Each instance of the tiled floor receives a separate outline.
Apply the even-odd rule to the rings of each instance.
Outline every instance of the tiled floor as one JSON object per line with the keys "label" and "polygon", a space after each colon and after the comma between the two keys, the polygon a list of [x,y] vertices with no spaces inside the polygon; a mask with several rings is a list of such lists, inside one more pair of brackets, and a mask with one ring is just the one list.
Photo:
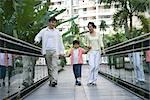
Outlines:
{"label": "tiled floor", "polygon": [[58,86],[56,87],[50,87],[48,86],[48,82],[37,90],[31,94],[27,97],[26,96],[25,100],[142,100],[129,92],[121,88],[113,83],[112,83],[106,79],[100,76],[98,77],[97,86],[93,87],[94,86],[90,86],[90,87],[85,84],[87,84],[88,70],[88,66],[86,65],[84,65],[82,71],[82,86],[75,86],[74,83],[74,77],[72,71],[72,67],[69,66],[64,69],[59,75],[59,79]]}

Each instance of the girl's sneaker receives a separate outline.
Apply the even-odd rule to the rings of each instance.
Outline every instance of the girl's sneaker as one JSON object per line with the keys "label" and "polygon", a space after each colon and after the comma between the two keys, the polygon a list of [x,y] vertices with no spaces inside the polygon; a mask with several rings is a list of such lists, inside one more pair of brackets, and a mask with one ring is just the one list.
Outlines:
{"label": "girl's sneaker", "polygon": [[76,85],[81,86],[81,81],[78,81],[78,84]]}
{"label": "girl's sneaker", "polygon": [[76,81],[75,84],[79,86],[81,86],[81,81]]}

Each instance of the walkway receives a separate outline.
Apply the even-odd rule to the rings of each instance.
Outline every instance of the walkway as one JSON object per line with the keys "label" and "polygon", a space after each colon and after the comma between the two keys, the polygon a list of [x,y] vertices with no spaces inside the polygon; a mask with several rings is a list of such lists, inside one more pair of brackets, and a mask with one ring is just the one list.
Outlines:
{"label": "walkway", "polygon": [[72,68],[69,66],[65,67],[64,71],[62,71],[59,75],[59,82],[57,87],[50,87],[48,86],[48,82],[24,99],[27,100],[141,100],[140,98],[121,88],[115,84],[104,78],[100,76],[98,77],[97,86],[87,86],[86,80],[88,75],[88,66],[86,65],[84,65],[82,71],[82,86],[75,86],[74,83],[74,77],[72,72]]}

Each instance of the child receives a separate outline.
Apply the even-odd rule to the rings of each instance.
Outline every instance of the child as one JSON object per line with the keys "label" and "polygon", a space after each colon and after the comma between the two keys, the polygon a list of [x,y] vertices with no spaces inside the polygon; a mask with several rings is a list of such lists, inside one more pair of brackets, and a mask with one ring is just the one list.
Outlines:
{"label": "child", "polygon": [[[8,85],[10,85],[10,80],[12,72],[12,65],[13,67],[12,62],[13,57],[12,54],[5,53],[1,53],[0,51],[0,79],[4,80],[3,81],[2,85],[3,84],[4,87],[5,85],[6,72],[8,71]],[[1,87],[1,83],[0,85]]]}
{"label": "child", "polygon": [[146,51],[146,62],[148,66],[148,71],[150,74],[150,49]]}
{"label": "child", "polygon": [[73,70],[76,81],[75,82],[76,85],[81,86],[81,72],[83,61],[82,54],[84,54],[88,52],[89,51],[85,51],[82,47],[81,49],[80,44],[78,40],[74,40],[73,43],[73,49],[72,47],[68,56],[72,56],[69,58],[71,59],[71,63],[73,66]]}

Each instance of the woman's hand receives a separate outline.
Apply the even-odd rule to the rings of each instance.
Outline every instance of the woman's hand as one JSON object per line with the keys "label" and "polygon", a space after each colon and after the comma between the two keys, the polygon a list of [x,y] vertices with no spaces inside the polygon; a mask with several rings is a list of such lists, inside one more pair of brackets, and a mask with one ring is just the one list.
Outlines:
{"label": "woman's hand", "polygon": [[88,47],[89,51],[92,47],[90,46],[86,46],[87,49]]}

